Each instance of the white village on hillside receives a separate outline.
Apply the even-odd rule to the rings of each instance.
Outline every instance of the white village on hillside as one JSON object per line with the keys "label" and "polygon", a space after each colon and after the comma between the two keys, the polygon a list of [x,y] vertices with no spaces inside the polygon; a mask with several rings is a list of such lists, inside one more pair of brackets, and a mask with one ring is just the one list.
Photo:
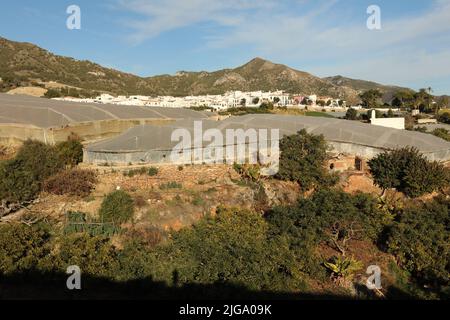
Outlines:
{"label": "white village on hillside", "polygon": [[[358,110],[365,110],[361,105],[353,106],[347,106],[346,101],[329,97],[321,97],[314,94],[308,96],[299,94],[290,94],[280,90],[267,92],[261,90],[252,92],[234,91],[229,91],[222,95],[204,95],[179,97],[169,96],[159,96],[155,97],[139,95],[123,96],[114,96],[105,93],[93,98],[75,98],[71,97],[55,98],[54,100],[88,103],[111,104],[127,106],[132,106],[176,108],[204,108],[208,110],[218,112],[240,107],[257,108],[261,107],[265,103],[270,103],[277,107],[331,111],[339,111],[344,112],[350,108]],[[405,118],[401,117],[383,118],[376,118],[376,112],[371,112],[370,122],[375,125],[399,129],[405,129]],[[388,111],[389,109],[377,109],[380,111]],[[399,110],[390,108],[393,112]]]}

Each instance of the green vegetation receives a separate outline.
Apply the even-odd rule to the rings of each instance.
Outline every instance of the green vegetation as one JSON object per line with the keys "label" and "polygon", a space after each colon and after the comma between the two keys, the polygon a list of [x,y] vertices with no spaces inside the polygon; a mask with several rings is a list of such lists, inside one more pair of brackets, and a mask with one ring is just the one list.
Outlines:
{"label": "green vegetation", "polygon": [[107,195],[103,201],[99,212],[102,222],[111,222],[120,224],[129,221],[133,217],[134,211],[134,202],[131,196],[125,192],[120,190],[117,190]]}
{"label": "green vegetation", "polygon": [[323,136],[319,136],[308,134],[305,130],[301,130],[295,135],[283,137],[280,142],[280,149],[281,153],[280,160],[280,167],[276,177],[283,180],[294,181],[298,182],[305,190],[315,187],[332,185],[337,182],[336,177],[329,175],[325,168],[325,161],[328,159],[327,152],[328,147]]}
{"label": "green vegetation", "polygon": [[324,262],[325,267],[332,273],[332,278],[338,283],[345,283],[345,281],[350,281],[353,277],[355,272],[360,270],[363,268],[363,264],[359,261],[358,261],[353,258],[348,258],[341,256],[335,257],[330,261]]}
{"label": "green vegetation", "polygon": [[445,123],[446,124],[450,124],[450,112],[445,112],[441,113],[438,117],[439,122]]}
{"label": "green vegetation", "polygon": [[401,192],[410,197],[417,197],[440,189],[447,186],[449,182],[449,170],[439,163],[429,161],[415,149],[411,148],[404,148],[383,153],[372,159],[368,162],[375,183],[384,190],[393,188]]}
{"label": "green vegetation", "polygon": [[[255,293],[266,292],[299,295],[312,292],[322,285],[337,295],[343,292],[347,296],[354,280],[364,276],[366,267],[374,262],[390,260],[389,271],[393,279],[382,289],[388,298],[404,295],[417,298],[448,299],[448,278],[450,262],[449,198],[443,195],[427,200],[391,198],[362,193],[350,194],[332,186],[336,179],[328,174],[325,168],[327,146],[322,136],[313,136],[302,130],[295,135],[281,139],[280,179],[298,182],[307,191],[293,204],[257,208],[253,210],[219,207],[213,217],[207,214],[191,227],[187,227],[166,234],[152,226],[139,229],[136,224],[120,225],[133,219],[135,207],[143,208],[147,205],[141,195],[131,196],[123,191],[114,191],[105,197],[96,220],[81,212],[67,212],[64,225],[57,221],[33,219],[4,224],[0,222],[0,279],[11,281],[17,277],[37,275],[51,281],[56,274],[64,274],[68,265],[78,265],[83,272],[83,282],[87,285],[101,281],[133,285],[141,289],[155,284],[177,290],[181,288],[209,288],[219,298],[231,293],[226,288],[230,286]],[[440,164],[428,161],[414,149],[401,149],[381,154],[368,163],[376,183],[384,188],[395,188],[412,197],[448,186],[448,172]],[[93,173],[71,169],[64,171],[66,165],[55,148],[34,142],[27,142],[14,160],[19,161],[21,166],[15,169],[32,173],[48,190],[58,194],[75,194],[89,188],[82,183],[94,177]],[[263,199],[259,166],[235,164],[234,168],[246,183],[254,188],[255,196]],[[173,198],[166,204],[176,206],[194,205],[206,209],[206,202],[199,193],[191,192],[189,200],[174,192]],[[181,189],[182,185],[174,181],[160,185],[160,190]],[[160,217],[156,208],[148,207],[148,219],[154,221]],[[136,174],[149,174],[151,168],[143,168]],[[78,180],[73,187],[65,184]],[[209,189],[205,194],[217,191]]]}
{"label": "green vegetation", "polygon": [[408,271],[418,282],[422,286],[426,285],[435,289],[438,291],[442,288],[448,285],[449,277],[450,249],[448,244],[450,243],[450,232],[448,228],[450,207],[450,201],[442,196],[432,201],[421,205],[413,206],[406,208],[399,218],[388,231],[386,244],[389,252],[395,255],[401,267]]}
{"label": "green vegetation", "polygon": [[432,134],[447,141],[450,141],[450,132],[447,130],[443,128],[438,128],[434,130],[433,129]]}
{"label": "green vegetation", "polygon": [[170,181],[170,182],[163,184],[162,184],[158,187],[162,190],[175,189],[181,189],[183,187],[182,184],[178,183],[174,181]]}
{"label": "green vegetation", "polygon": [[0,198],[8,203],[22,203],[32,201],[42,189],[42,185],[46,179],[64,169],[64,163],[59,156],[55,148],[40,142],[28,140],[22,146],[14,159],[0,163]]}
{"label": "green vegetation", "polygon": [[353,109],[354,108],[349,108],[346,113],[345,117],[344,118],[348,120],[357,120],[358,118],[358,114],[357,110]]}
{"label": "green vegetation", "polygon": [[362,105],[365,107],[370,109],[379,107],[381,98],[382,98],[382,93],[377,89],[372,89],[366,91],[360,95],[361,101],[362,99]]}
{"label": "green vegetation", "polygon": [[58,143],[56,146],[56,150],[59,156],[64,163],[68,166],[75,166],[83,161],[83,146],[80,141],[76,138],[71,138],[64,142]]}
{"label": "green vegetation", "polygon": [[308,116],[317,117],[334,118],[333,116],[328,114],[324,112],[307,111],[306,113],[305,111],[305,115]]}

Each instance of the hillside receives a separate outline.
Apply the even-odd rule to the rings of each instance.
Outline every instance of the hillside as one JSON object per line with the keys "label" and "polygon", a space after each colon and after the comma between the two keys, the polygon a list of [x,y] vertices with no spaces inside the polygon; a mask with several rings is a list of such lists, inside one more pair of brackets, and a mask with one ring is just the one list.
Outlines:
{"label": "hillside", "polygon": [[377,89],[383,93],[383,101],[390,103],[392,100],[394,94],[399,90],[410,90],[410,89],[397,86],[383,85],[375,82],[363,80],[349,78],[338,75],[337,76],[322,78],[326,81],[330,82],[335,85],[341,87],[345,87],[356,91],[359,93],[372,89]]}
{"label": "hillside", "polygon": [[226,69],[213,72],[179,72],[175,75],[163,75],[146,78],[104,67],[89,61],[80,61],[67,57],[55,55],[33,44],[16,42],[0,38],[0,77],[4,80],[0,88],[7,91],[16,87],[31,86],[46,86],[50,81],[73,87],[93,91],[103,91],[115,94],[170,95],[178,96],[208,94],[220,94],[230,90],[284,90],[288,92],[308,95],[313,94],[342,98],[356,103],[359,91],[378,87],[388,98],[397,88],[366,81],[349,79],[340,76],[322,79],[305,72],[296,70],[283,65],[270,62],[260,58],[256,58],[244,65],[233,69]]}

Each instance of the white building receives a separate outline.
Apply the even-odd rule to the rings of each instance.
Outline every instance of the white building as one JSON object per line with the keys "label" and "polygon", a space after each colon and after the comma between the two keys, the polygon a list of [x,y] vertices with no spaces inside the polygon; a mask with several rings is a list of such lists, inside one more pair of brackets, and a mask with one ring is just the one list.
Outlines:
{"label": "white building", "polygon": [[404,130],[405,128],[405,118],[397,117],[399,118],[376,118],[376,111],[372,109],[371,113],[371,117],[370,121],[372,125],[374,125],[392,128],[396,129],[400,129]]}

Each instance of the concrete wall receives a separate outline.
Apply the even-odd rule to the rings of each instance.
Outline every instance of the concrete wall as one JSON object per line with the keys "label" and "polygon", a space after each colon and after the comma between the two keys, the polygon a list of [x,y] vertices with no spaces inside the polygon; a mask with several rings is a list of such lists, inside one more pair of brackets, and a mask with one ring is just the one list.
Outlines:
{"label": "concrete wall", "polygon": [[405,118],[379,118],[373,119],[373,118],[370,120],[372,125],[374,125],[403,130],[405,129]]}
{"label": "concrete wall", "polygon": [[[82,162],[94,164],[113,164],[122,165],[131,163],[132,164],[162,164],[166,163],[179,164],[186,164],[187,162],[173,163],[171,160],[170,155],[173,150],[155,150],[119,153],[115,152],[96,152],[84,150],[84,161]],[[348,160],[359,158],[362,160],[369,160],[372,158],[385,151],[384,149],[343,142],[328,142],[334,153],[347,155],[348,158],[341,165],[338,161],[338,165],[342,170],[350,169],[354,164],[353,160]],[[450,160],[450,150],[444,150],[446,151],[423,153],[429,160],[434,161],[434,160],[446,162]],[[187,163],[194,163],[193,158]],[[234,159],[228,159],[231,164]]]}
{"label": "concrete wall", "polygon": [[161,125],[173,122],[175,120],[159,119],[131,119],[129,120],[109,120],[90,122],[79,123],[57,128],[40,128],[28,125],[14,124],[0,124],[0,141],[14,141],[15,143],[22,142],[28,139],[33,139],[53,144],[64,141],[74,132],[84,140],[89,142],[112,137],[122,133],[128,129],[139,125],[148,124]]}

